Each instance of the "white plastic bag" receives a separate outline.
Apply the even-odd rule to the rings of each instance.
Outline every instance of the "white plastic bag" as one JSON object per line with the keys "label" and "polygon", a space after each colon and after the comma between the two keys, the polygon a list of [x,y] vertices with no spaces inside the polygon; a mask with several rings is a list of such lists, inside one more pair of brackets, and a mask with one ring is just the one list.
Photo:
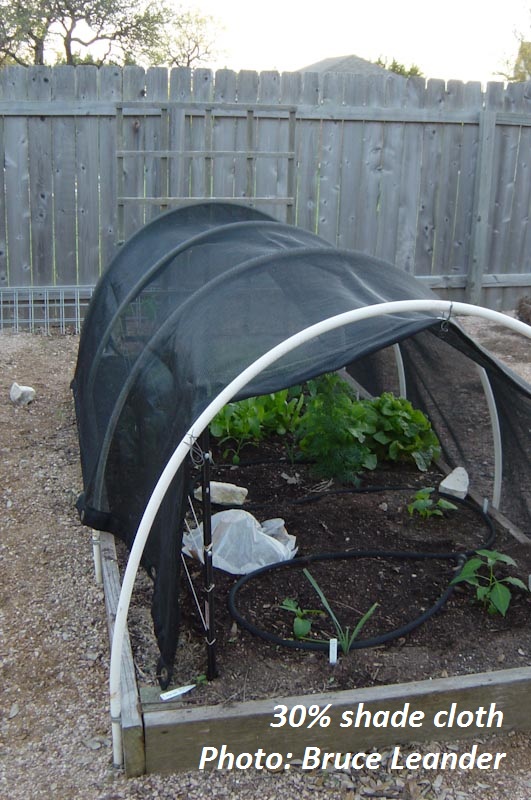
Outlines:
{"label": "white plastic bag", "polygon": [[[293,558],[297,551],[295,537],[287,533],[283,520],[279,518],[267,520],[260,524],[252,514],[239,509],[233,509],[213,514],[212,519],[213,566],[235,575],[246,574],[264,566]],[[203,530],[201,525],[183,536],[183,551],[186,555],[197,558],[203,563]]]}

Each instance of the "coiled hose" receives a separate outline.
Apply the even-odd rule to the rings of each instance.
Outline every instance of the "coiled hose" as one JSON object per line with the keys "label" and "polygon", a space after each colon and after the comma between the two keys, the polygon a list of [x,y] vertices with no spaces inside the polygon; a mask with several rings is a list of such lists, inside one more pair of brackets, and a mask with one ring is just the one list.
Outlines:
{"label": "coiled hose", "polygon": [[[333,553],[314,554],[300,557],[266,566],[241,577],[232,587],[229,594],[228,603],[230,614],[240,627],[268,642],[288,648],[312,651],[329,651],[328,642],[315,642],[292,639],[285,639],[260,628],[245,618],[237,607],[237,596],[243,586],[263,574],[277,570],[300,569],[314,562],[368,558],[407,560],[435,559],[456,561],[458,568],[455,577],[460,573],[467,559],[474,551],[438,553],[407,551],[358,550]],[[350,650],[374,647],[406,635],[421,625],[442,609],[454,591],[454,585],[450,584],[434,604],[419,616],[402,626],[383,634],[366,639],[355,639],[350,646]],[[488,513],[467,501],[452,498],[480,514],[488,529],[488,535],[481,546],[487,548],[492,547],[496,534],[493,522]],[[371,487],[365,490],[356,489],[352,491],[388,491],[392,489],[411,489],[411,487]]]}

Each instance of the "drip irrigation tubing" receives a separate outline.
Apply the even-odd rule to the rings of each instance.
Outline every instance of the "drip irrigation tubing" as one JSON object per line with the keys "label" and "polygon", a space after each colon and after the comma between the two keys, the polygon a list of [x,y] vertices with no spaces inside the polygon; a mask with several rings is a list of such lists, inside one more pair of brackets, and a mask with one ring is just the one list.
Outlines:
{"label": "drip irrigation tubing", "polygon": [[[325,498],[336,495],[353,494],[367,494],[380,492],[397,491],[407,491],[412,492],[420,490],[418,485],[385,485],[381,486],[371,485],[363,487],[351,487],[347,488],[319,490],[295,499],[284,501],[283,505],[303,505],[316,503]],[[270,505],[271,501],[256,502],[250,501],[245,503],[246,510],[253,510]]]}
{"label": "drip irrigation tubing", "polygon": [[[294,639],[286,639],[264,630],[246,619],[237,607],[237,596],[241,588],[254,579],[266,573],[281,569],[300,569],[314,562],[368,558],[408,560],[422,560],[426,559],[453,560],[458,564],[453,580],[459,575],[467,559],[475,550],[468,551],[440,553],[423,551],[405,551],[352,550],[343,552],[312,554],[265,566],[243,576],[234,584],[229,593],[228,604],[230,614],[240,627],[268,642],[288,648],[329,652],[329,642],[305,641]],[[450,583],[443,593],[434,604],[419,616],[402,626],[382,634],[366,639],[356,639],[350,645],[349,650],[360,649],[378,646],[404,636],[420,626],[441,610],[453,593],[455,586]],[[481,547],[488,548],[495,542],[496,532],[492,520],[486,511],[467,501],[454,498],[458,503],[470,508],[480,514],[489,532]]]}

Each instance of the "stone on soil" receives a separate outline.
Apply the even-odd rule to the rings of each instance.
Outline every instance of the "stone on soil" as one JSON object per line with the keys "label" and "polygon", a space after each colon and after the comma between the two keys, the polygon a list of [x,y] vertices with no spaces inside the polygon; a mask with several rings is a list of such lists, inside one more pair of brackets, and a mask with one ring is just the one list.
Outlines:
{"label": "stone on soil", "polygon": [[15,405],[25,406],[32,402],[35,398],[36,394],[35,389],[29,386],[20,385],[16,382],[14,382],[11,387],[10,392],[10,399]]}
{"label": "stone on soil", "polygon": [[457,467],[442,480],[439,486],[440,493],[464,499],[468,493],[469,483],[468,472],[462,467]]}

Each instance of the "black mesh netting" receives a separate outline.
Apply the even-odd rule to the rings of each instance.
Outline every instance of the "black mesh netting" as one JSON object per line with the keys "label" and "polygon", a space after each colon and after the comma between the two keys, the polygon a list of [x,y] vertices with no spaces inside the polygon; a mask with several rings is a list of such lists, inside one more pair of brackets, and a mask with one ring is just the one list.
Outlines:
{"label": "black mesh netting", "polygon": [[[380,302],[436,297],[411,276],[367,255],[337,250],[307,231],[279,223],[251,208],[213,202],[190,205],[155,219],[124,245],[97,285],[83,326],[73,387],[78,423],[84,490],[78,504],[85,524],[112,532],[131,546],[148,499],[169,457],[197,416],[236,375],[275,345],[312,324],[342,312]],[[431,313],[401,313],[347,325],[304,344],[257,376],[236,399],[272,392],[344,366],[374,395],[396,387],[396,367],[388,346],[400,342],[409,399],[428,413],[451,466],[464,465],[482,491],[492,480],[490,421],[474,361],[487,371],[498,408],[505,460],[510,464],[510,479],[503,480],[503,506],[526,525],[530,520],[529,494],[520,490],[529,475],[530,390],[452,324],[443,326]],[[161,656],[160,665],[170,677],[178,638],[178,589],[183,516],[188,489],[188,466],[184,465],[176,476],[152,528],[142,562],[154,578],[153,619]]]}

